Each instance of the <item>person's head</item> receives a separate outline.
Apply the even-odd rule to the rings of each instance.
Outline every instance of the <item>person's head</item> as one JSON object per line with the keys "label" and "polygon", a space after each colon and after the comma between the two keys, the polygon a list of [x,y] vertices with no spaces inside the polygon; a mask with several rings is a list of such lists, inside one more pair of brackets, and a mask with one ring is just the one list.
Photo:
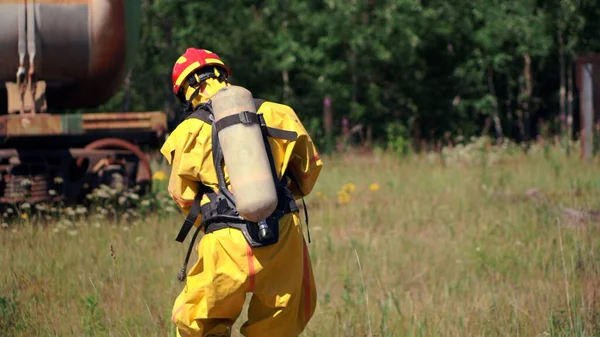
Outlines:
{"label": "person's head", "polygon": [[229,85],[228,78],[231,74],[230,70],[220,58],[217,54],[205,49],[188,48],[185,53],[178,58],[173,68],[172,75],[173,91],[176,96],[184,106],[189,109],[193,109],[201,103],[208,101],[219,89]]}

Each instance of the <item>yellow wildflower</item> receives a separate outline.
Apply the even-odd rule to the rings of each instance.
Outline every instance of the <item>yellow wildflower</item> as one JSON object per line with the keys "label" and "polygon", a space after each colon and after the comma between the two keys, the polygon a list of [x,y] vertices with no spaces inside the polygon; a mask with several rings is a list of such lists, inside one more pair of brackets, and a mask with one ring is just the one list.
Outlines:
{"label": "yellow wildflower", "polygon": [[342,188],[342,190],[348,193],[352,193],[356,188],[355,184],[351,183],[346,183]]}
{"label": "yellow wildflower", "polygon": [[345,190],[341,190],[337,192],[338,198],[338,203],[341,204],[347,204],[350,202],[351,198],[349,194]]}
{"label": "yellow wildflower", "polygon": [[373,183],[369,185],[369,190],[373,192],[378,191],[380,189],[380,185],[377,183]]}
{"label": "yellow wildflower", "polygon": [[152,178],[155,180],[163,181],[167,179],[167,176],[165,172],[161,170],[155,172]]}
{"label": "yellow wildflower", "polygon": [[327,200],[327,196],[323,193],[320,190],[319,192],[318,190],[317,195],[321,200]]}
{"label": "yellow wildflower", "polygon": [[22,213],[21,216],[22,219],[28,219],[28,214],[26,213]]}

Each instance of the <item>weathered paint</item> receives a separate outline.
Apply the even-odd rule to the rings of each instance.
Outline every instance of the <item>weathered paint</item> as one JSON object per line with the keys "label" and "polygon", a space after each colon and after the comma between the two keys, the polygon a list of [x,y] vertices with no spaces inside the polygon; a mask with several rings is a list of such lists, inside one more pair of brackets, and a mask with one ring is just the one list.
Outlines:
{"label": "weathered paint", "polygon": [[62,133],[62,126],[61,117],[56,115],[40,114],[34,115],[18,115],[6,116],[7,136],[49,135],[56,135]]}
{"label": "weathered paint", "polygon": [[153,112],[115,113],[97,113],[66,115],[51,114],[21,115],[20,114],[0,116],[0,136],[21,136],[81,135],[91,132],[113,131],[117,130],[146,131],[155,132],[159,138],[167,132],[167,122],[166,115],[162,112],[155,111]]}
{"label": "weathered paint", "polygon": [[83,130],[88,131],[90,130],[115,129],[123,128],[128,129],[144,129],[148,130],[166,132],[167,128],[167,119],[165,113],[156,111],[154,112],[139,112],[117,113],[101,113],[87,114],[83,116]]}
{"label": "weathered paint", "polygon": [[[81,202],[87,193],[89,193],[103,182],[98,180],[98,174],[94,169],[99,167],[101,162],[123,163],[129,170],[125,170],[124,181],[131,187],[136,183],[150,183],[148,176],[149,165],[145,156],[137,157],[135,153],[139,153],[139,148],[131,143],[127,148],[107,149],[98,148],[78,149],[35,149],[19,150],[12,148],[0,150],[0,171],[2,171],[5,184],[0,187],[0,203],[28,202],[33,203],[53,200],[57,201],[61,200],[68,203]],[[81,167],[73,164],[80,159],[85,159],[89,161],[87,165]],[[32,182],[28,191],[22,183],[26,178]],[[54,196],[47,192],[52,189],[59,193]],[[55,181],[55,177],[62,177],[62,182]],[[148,189],[143,189],[139,192],[144,193]],[[138,165],[138,170],[131,169]]]}
{"label": "weathered paint", "polygon": [[69,114],[61,116],[62,122],[62,134],[83,134],[82,125],[82,115],[78,114]]}

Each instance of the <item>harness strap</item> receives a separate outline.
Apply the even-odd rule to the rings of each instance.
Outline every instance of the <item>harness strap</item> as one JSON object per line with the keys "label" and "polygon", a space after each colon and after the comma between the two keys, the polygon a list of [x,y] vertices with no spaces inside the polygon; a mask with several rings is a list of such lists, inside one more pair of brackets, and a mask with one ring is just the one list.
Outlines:
{"label": "harness strap", "polygon": [[209,110],[208,110],[204,108],[201,108],[194,111],[187,116],[186,119],[194,118],[199,119],[208,124],[212,124],[212,118],[210,114]]}
{"label": "harness strap", "polygon": [[[216,122],[217,126],[217,132],[225,128],[239,123],[250,124],[259,124],[261,119],[262,114],[243,111],[243,112],[225,117]],[[296,132],[265,126],[267,135],[272,138],[284,139],[290,141],[295,141],[298,137]],[[208,105],[204,104],[187,116],[186,119],[193,118],[199,119],[208,124],[213,124],[213,118],[210,112],[210,108]],[[260,99],[255,99],[256,108],[258,110],[264,101]]]}
{"label": "harness strap", "polygon": [[[185,261],[178,275],[178,279],[183,282],[186,277],[187,264],[197,236],[203,227],[206,234],[216,230],[231,227],[236,228],[242,231],[247,240],[254,240],[257,234],[267,245],[277,240],[279,228],[278,221],[284,214],[298,211],[299,209],[292,191],[287,186],[287,177],[291,178],[299,188],[298,183],[291,173],[286,172],[282,180],[278,179],[273,156],[267,137],[278,138],[293,141],[297,139],[297,132],[268,127],[262,114],[246,111],[225,117],[215,123],[210,103],[200,106],[186,117],[199,119],[212,126],[212,137],[213,163],[217,174],[219,189],[218,195],[204,184],[195,197],[194,202],[181,228],[176,240],[182,243],[201,213],[204,217],[202,223],[195,231],[186,256]],[[223,164],[224,157],[219,143],[218,132],[225,128],[239,123],[248,124],[259,124],[268,156],[270,167],[276,184],[278,203],[275,213],[255,226],[248,226],[247,221],[240,217],[235,207],[235,202],[233,196],[226,186],[224,177]],[[311,242],[308,227],[308,214],[304,198],[302,198],[307,226],[309,244]],[[205,193],[211,201],[200,207],[200,201]],[[261,99],[254,99],[257,111],[265,101]],[[261,245],[253,241],[251,245]]]}
{"label": "harness strap", "polygon": [[291,141],[295,141],[298,137],[296,132],[295,131],[291,131],[280,129],[270,127],[266,126],[265,129],[267,135],[272,138],[276,138],[283,139]]}
{"label": "harness strap", "polygon": [[264,131],[268,136],[274,138],[278,138],[293,141],[297,139],[297,134],[295,131],[291,131],[269,127],[268,127],[264,121],[264,118],[262,114],[246,111],[242,111],[242,112],[224,117],[215,123],[217,132],[219,132],[224,129],[230,126],[242,123],[243,124],[260,124]]}
{"label": "harness strap", "polygon": [[194,198],[194,201],[190,210],[184,221],[184,222],[177,236],[176,241],[183,242],[194,224],[196,220],[201,213],[201,209],[200,202],[203,196],[207,191],[208,187],[202,184],[201,188]]}
{"label": "harness strap", "polygon": [[241,111],[240,113],[231,115],[224,117],[216,122],[216,129],[218,133],[223,129],[233,125],[241,123],[244,124],[259,124],[260,122],[259,118],[257,113],[255,113],[248,111]]}

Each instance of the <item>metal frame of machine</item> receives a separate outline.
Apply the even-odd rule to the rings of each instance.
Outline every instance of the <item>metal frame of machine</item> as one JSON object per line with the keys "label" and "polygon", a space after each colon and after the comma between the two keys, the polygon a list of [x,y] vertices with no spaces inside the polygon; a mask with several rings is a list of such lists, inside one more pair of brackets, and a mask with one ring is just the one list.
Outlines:
{"label": "metal frame of machine", "polygon": [[160,111],[138,112],[110,112],[75,114],[57,114],[48,112],[48,102],[53,109],[90,108],[108,100],[118,89],[131,63],[138,37],[140,0],[88,0],[66,1],[9,0],[0,5],[0,79],[6,89],[6,114],[0,116],[0,204],[26,202],[35,203],[59,200],[68,203],[82,203],[89,192],[102,185],[138,188],[138,193],[143,194],[151,187],[152,175],[148,157],[142,150],[141,146],[155,147],[163,142],[168,129],[166,113]]}

